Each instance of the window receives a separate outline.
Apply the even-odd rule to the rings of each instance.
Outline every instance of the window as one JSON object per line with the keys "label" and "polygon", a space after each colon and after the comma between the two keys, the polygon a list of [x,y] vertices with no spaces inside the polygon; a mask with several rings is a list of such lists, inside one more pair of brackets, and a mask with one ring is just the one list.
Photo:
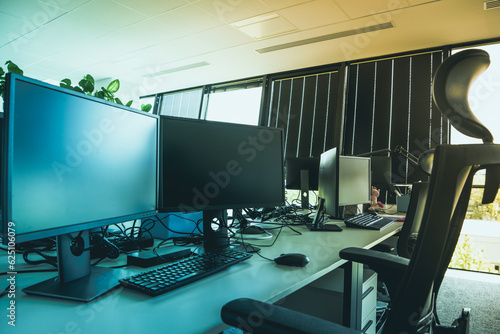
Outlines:
{"label": "window", "polygon": [[254,125],[258,125],[259,121],[260,108],[262,93],[262,79],[257,79],[223,85],[212,85],[206,97],[207,103],[205,115],[205,119],[209,120]]}
{"label": "window", "polygon": [[[481,205],[482,191],[485,180],[484,172],[475,176],[474,181],[474,187],[471,193],[468,210],[457,246],[449,267],[470,270],[488,272],[499,274],[500,260],[500,200],[498,196],[493,204]],[[500,44],[473,47],[487,51],[490,56],[491,63],[488,69],[478,77],[469,90],[469,104],[476,117],[492,132],[496,143],[500,138],[500,117],[498,113],[498,106],[500,102]],[[460,133],[452,127],[450,131],[451,144],[481,143],[481,140],[468,137]],[[454,49],[452,53],[458,52],[464,49]]]}
{"label": "window", "polygon": [[158,114],[163,115],[180,117],[193,118],[197,119],[199,118],[203,94],[203,88],[196,88],[192,89],[162,94],[159,98],[158,109]]}

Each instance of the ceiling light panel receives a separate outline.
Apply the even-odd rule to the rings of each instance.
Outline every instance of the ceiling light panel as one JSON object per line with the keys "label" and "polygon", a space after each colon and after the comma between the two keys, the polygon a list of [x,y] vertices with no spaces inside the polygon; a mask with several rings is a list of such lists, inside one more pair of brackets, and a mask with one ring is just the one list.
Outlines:
{"label": "ceiling light panel", "polygon": [[358,29],[348,30],[334,33],[301,40],[263,48],[256,50],[260,54],[283,50],[295,47],[307,45],[315,43],[323,42],[356,35],[366,33],[392,28],[394,27],[391,21],[386,23],[380,24],[366,27]]}
{"label": "ceiling light panel", "polygon": [[183,71],[191,69],[211,65],[207,62],[201,61],[203,62],[194,63],[181,66],[173,68],[171,68],[163,70],[157,72],[144,75],[144,77],[153,77],[167,74],[177,72]]}
{"label": "ceiling light panel", "polygon": [[339,6],[330,0],[318,0],[285,9],[279,11],[280,14],[300,29],[304,30],[337,23],[349,20],[349,18]]}
{"label": "ceiling light panel", "polygon": [[260,22],[243,26],[238,29],[246,34],[251,37],[257,40],[281,35],[293,32],[299,29],[286,20],[276,14],[276,17]]}
{"label": "ceiling light panel", "polygon": [[353,19],[373,15],[379,13],[386,12],[403,8],[408,7],[409,3],[405,0],[394,1],[382,0],[355,0],[357,1],[349,0],[334,0],[345,12],[351,19]]}

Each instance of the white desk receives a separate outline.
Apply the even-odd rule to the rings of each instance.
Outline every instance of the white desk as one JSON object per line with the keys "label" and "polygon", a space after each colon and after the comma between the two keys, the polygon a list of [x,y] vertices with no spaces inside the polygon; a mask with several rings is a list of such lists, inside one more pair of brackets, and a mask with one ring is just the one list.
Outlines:
{"label": "white desk", "polygon": [[[348,228],[342,223],[338,224],[345,229],[341,232],[310,232],[304,227],[295,227],[304,234],[298,235],[286,227],[273,247],[262,247],[261,255],[272,258],[282,253],[297,252],[308,255],[310,262],[305,268],[281,266],[255,255],[251,259],[212,276],[169,293],[152,298],[135,291],[119,287],[99,299],[86,304],[65,300],[26,295],[21,290],[25,287],[54,276],[54,273],[18,274],[16,278],[16,328],[8,326],[7,309],[10,299],[5,296],[0,299],[0,333],[35,333],[39,334],[80,333],[166,333],[171,334],[217,332],[225,328],[220,322],[220,310],[225,303],[236,298],[247,297],[272,303],[277,301],[345,263],[338,255],[341,249],[352,246],[369,248],[391,236],[401,228],[402,223],[395,223],[383,231],[376,231]],[[354,284],[351,290],[354,300],[359,300],[360,294],[359,277],[362,266],[354,264],[352,280]],[[4,251],[0,257],[0,271],[7,271],[7,256]],[[121,270],[124,277],[146,269],[132,268]],[[34,267],[21,264],[23,259],[19,258],[15,269],[34,269]],[[356,315],[356,304],[351,312],[351,319],[355,324],[360,315]],[[2,291],[7,285],[7,277],[2,275],[0,287]],[[254,242],[264,245],[271,241]],[[116,265],[116,262],[107,262],[106,265]]]}

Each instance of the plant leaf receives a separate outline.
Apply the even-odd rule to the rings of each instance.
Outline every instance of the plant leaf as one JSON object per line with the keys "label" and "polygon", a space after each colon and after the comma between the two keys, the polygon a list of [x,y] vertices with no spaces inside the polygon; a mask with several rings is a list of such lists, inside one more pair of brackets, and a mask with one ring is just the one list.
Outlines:
{"label": "plant leaf", "polygon": [[73,89],[75,91],[82,93],[86,93],[80,88],[81,87],[75,86],[70,89]]}
{"label": "plant leaf", "polygon": [[0,68],[0,76],[2,76],[6,73],[5,72],[1,66]]}
{"label": "plant leaf", "polygon": [[130,107],[132,105],[133,101],[134,100],[131,100],[127,102],[126,106]]}
{"label": "plant leaf", "polygon": [[114,95],[109,91],[106,88],[102,87],[101,88],[102,93],[103,91],[104,97],[104,98],[108,100],[112,101],[114,101],[109,99],[114,99]]}
{"label": "plant leaf", "polygon": [[85,79],[80,80],[79,85],[85,93],[91,95],[95,88],[94,83],[84,78]]}
{"label": "plant leaf", "polygon": [[119,90],[120,86],[120,83],[118,79],[115,79],[108,85],[107,90],[111,93],[115,93]]}
{"label": "plant leaf", "polygon": [[118,104],[123,105],[122,101],[118,98],[115,98],[115,102]]}
{"label": "plant leaf", "polygon": [[95,85],[95,81],[93,77],[89,74],[88,74],[84,76],[83,79],[88,81],[92,83],[94,85]]}
{"label": "plant leaf", "polygon": [[15,74],[23,75],[23,71],[14,63],[12,61],[8,60],[5,64],[7,65],[7,68],[8,72],[17,73]]}
{"label": "plant leaf", "polygon": [[98,91],[94,94],[94,96],[102,99],[106,98],[104,96],[104,92],[102,91]]}
{"label": "plant leaf", "polygon": [[66,78],[60,81],[60,87],[72,89],[73,87],[71,85],[71,80],[68,78]]}
{"label": "plant leaf", "polygon": [[142,104],[141,106],[141,110],[147,112],[148,112],[152,109],[152,105],[150,104]]}

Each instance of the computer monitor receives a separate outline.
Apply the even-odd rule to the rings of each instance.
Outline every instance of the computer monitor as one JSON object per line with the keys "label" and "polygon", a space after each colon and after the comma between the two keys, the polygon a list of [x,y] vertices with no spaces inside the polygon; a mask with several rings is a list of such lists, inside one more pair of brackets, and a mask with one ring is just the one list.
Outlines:
{"label": "computer monitor", "polygon": [[363,204],[371,204],[371,162],[370,158],[350,156],[340,156],[338,181],[339,185],[339,206],[343,206]]}
{"label": "computer monitor", "polygon": [[314,219],[313,228],[321,230],[321,226],[324,222],[323,216],[326,212],[331,218],[338,219],[344,219],[344,207],[350,205],[369,204],[371,199],[371,179],[370,158],[346,156],[340,156],[338,148],[333,148],[321,154],[320,161],[318,188],[318,193],[319,201],[317,214]]}
{"label": "computer monitor", "polygon": [[91,300],[118,284],[117,272],[101,267],[90,267],[89,229],[150,216],[157,213],[158,161],[158,116],[146,113],[90,96],[10,73],[6,80],[4,136],[1,179],[3,243],[10,248],[19,243],[50,237],[57,237],[57,252],[58,276],[22,290],[27,293],[87,301]]}
{"label": "computer monitor", "polygon": [[371,156],[372,186],[373,186],[380,190],[380,196],[385,203],[395,203],[395,198],[392,191],[393,187],[392,182],[392,160],[391,156]]}
{"label": "computer monitor", "polygon": [[301,202],[301,207],[305,209],[309,209],[309,190],[318,190],[319,167],[320,159],[319,157],[294,157],[286,159],[286,180],[285,187],[288,189],[301,190],[300,198]]}
{"label": "computer monitor", "polygon": [[[203,231],[205,238],[205,248],[222,248],[228,246],[227,221],[226,209],[257,208],[266,208],[284,205],[283,129],[164,116],[160,118],[160,212],[184,212],[203,211]],[[214,227],[221,229],[214,231]]]}

